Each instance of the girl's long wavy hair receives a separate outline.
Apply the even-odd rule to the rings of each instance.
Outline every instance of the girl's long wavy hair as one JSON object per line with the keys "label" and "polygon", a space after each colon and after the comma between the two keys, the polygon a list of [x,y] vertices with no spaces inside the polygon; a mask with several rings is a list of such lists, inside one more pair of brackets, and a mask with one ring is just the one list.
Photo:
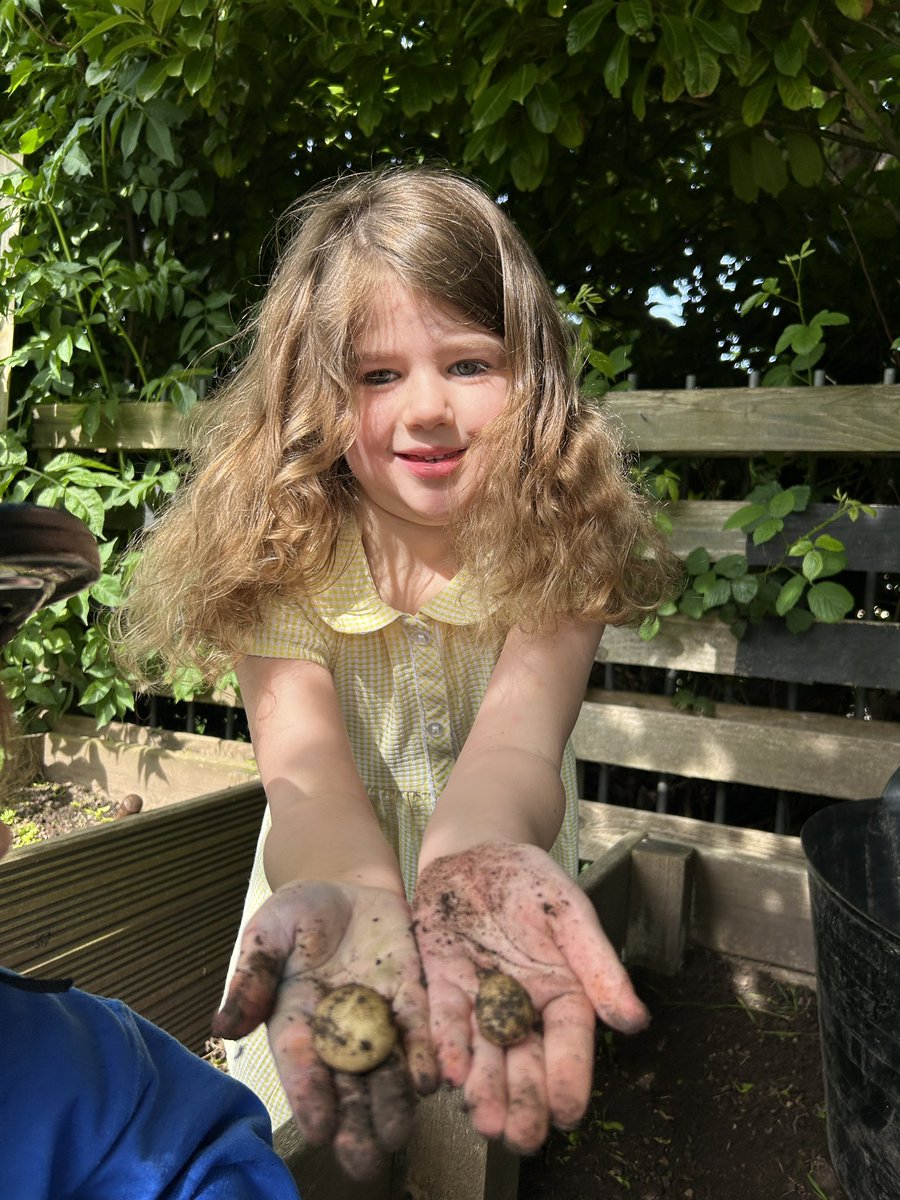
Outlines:
{"label": "girl's long wavy hair", "polygon": [[628,479],[618,439],[596,406],[579,401],[573,336],[530,249],[507,216],[478,185],[448,170],[434,167],[398,167],[342,179],[307,196],[283,218],[290,236],[264,300],[248,328],[253,343],[246,359],[204,407],[189,449],[194,474],[149,532],[120,620],[122,658],[133,666],[153,662],[167,670],[191,664],[213,681],[245,651],[264,601],[319,590],[330,577],[338,531],[356,507],[356,484],[343,459],[356,431],[354,343],[386,278],[392,278],[506,341],[510,398],[502,414],[477,435],[486,469],[473,498],[450,524],[459,566],[467,568],[489,612],[485,631],[493,636],[518,624],[534,631],[569,613],[611,623],[625,623],[658,603],[671,582],[671,557],[655,534],[646,505]]}

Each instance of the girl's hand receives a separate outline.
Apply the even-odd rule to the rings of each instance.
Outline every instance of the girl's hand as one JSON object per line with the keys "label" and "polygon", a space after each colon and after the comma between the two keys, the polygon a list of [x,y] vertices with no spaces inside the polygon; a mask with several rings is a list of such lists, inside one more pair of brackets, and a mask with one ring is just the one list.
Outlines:
{"label": "girl's hand", "polygon": [[[415,932],[427,981],[432,1035],[443,1075],[452,1086],[462,1086],[475,1129],[486,1137],[501,1137],[519,1153],[535,1152],[546,1138],[550,1119],[562,1129],[573,1128],[584,1113],[590,1094],[594,1059],[595,1014],[615,1030],[632,1033],[643,1028],[650,1018],[602,929],[590,902],[572,879],[542,850],[530,845],[492,843],[434,860],[420,875],[414,904]],[[473,1016],[480,971],[499,970],[517,980],[528,992],[543,1026],[506,1051],[484,1039]]]}
{"label": "girl's hand", "polygon": [[[414,1105],[413,1088],[424,1095],[436,1089],[438,1076],[428,1028],[428,1007],[406,899],[385,889],[312,881],[289,884],[279,889],[265,902],[245,928],[238,962],[224,1005],[213,1022],[216,1035],[232,1039],[247,1035],[265,1020],[271,1049],[296,1121],[313,1145],[333,1140],[336,1156],[349,1176],[362,1181],[378,1173],[386,1152],[398,1151],[408,1140]],[[391,1058],[363,1076],[333,1071],[320,1060],[313,1049],[310,1019],[323,994],[348,982],[365,984],[390,1001],[401,1039]]]}

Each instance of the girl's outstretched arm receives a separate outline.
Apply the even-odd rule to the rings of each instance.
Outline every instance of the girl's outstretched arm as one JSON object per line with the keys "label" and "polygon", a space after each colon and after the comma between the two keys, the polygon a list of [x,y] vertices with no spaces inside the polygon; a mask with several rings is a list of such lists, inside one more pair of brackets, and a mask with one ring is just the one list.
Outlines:
{"label": "girl's outstretched arm", "polygon": [[[579,1121],[590,1095],[595,1017],[624,1032],[642,1029],[648,1017],[585,895],[547,853],[560,827],[565,801],[559,770],[564,748],[578,713],[600,633],[599,627],[571,621],[550,637],[528,637],[515,630],[508,638],[475,723],[429,825],[423,845],[414,908],[416,935],[428,984],[432,1034],[444,1078],[463,1088],[475,1128],[486,1136],[503,1138],[521,1152],[535,1151],[547,1135],[549,1121],[568,1129]],[[484,973],[497,970],[511,976],[527,989],[542,1026],[506,1051],[486,1040],[475,1021],[474,1000]]]}
{"label": "girl's outstretched arm", "polygon": [[[438,1079],[428,1029],[427,1001],[399,866],[383,836],[356,768],[331,676],[325,668],[313,662],[248,657],[237,669],[256,756],[273,818],[265,849],[266,874],[274,892],[245,927],[238,964],[214,1030],[222,1037],[242,1037],[265,1020],[275,1061],[297,1122],[315,1145],[332,1140],[339,1160],[351,1176],[362,1180],[376,1173],[385,1152],[400,1149],[409,1133],[413,1106],[412,1087],[423,1093],[433,1090]],[[403,1050],[364,1077],[330,1070],[313,1050],[310,1020],[319,1001],[331,989],[350,983],[367,984],[391,1003]]]}

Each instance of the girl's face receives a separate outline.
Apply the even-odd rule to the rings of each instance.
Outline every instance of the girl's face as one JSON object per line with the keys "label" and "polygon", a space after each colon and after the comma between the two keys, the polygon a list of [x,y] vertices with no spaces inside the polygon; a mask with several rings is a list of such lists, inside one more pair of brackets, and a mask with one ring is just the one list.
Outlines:
{"label": "girl's face", "polygon": [[499,335],[464,322],[455,311],[437,307],[431,299],[390,279],[374,303],[369,321],[354,347],[359,361],[358,385],[359,432],[345,458],[357,480],[370,517],[377,522],[394,519],[432,527],[447,526],[452,503],[458,506],[476,488],[483,466],[468,452],[471,439],[505,407],[508,385],[504,344]]}

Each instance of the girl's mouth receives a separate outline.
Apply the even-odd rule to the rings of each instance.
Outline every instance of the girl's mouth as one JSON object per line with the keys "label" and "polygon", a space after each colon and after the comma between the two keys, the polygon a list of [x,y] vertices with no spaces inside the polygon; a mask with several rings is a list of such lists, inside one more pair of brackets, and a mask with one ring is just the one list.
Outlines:
{"label": "girl's mouth", "polygon": [[453,472],[465,453],[465,449],[458,449],[438,454],[421,454],[410,452],[399,452],[395,455],[413,474],[421,478],[442,478]]}

